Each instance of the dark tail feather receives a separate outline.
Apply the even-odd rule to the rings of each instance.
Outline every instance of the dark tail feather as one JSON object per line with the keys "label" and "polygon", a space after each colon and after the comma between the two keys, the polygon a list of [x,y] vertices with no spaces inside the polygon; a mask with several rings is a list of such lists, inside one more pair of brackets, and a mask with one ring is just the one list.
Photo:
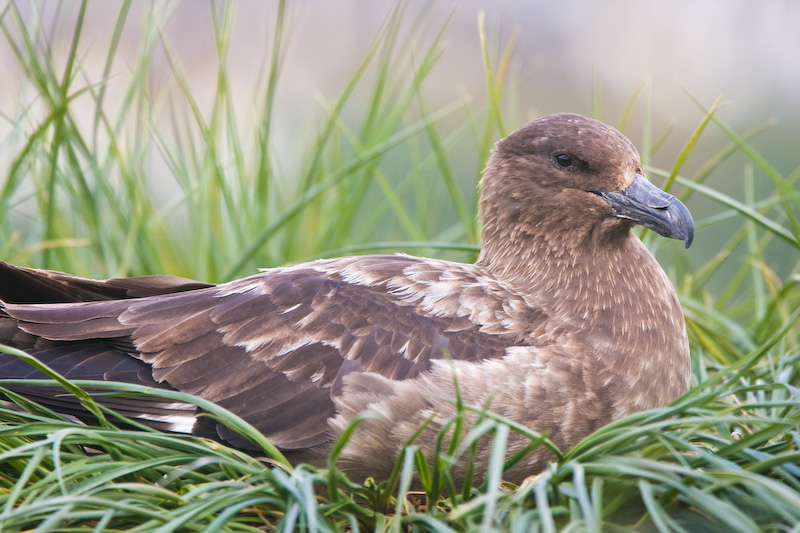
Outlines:
{"label": "dark tail feather", "polygon": [[[106,343],[79,342],[55,344],[51,347],[28,350],[30,354],[50,368],[68,379],[77,380],[118,381],[174,391],[168,384],[156,382],[148,365],[123,353]],[[148,396],[97,396],[96,401],[123,416],[162,431],[191,432],[196,410],[195,406],[172,400]],[[93,415],[84,409],[78,399],[58,386],[39,386],[32,384],[6,383],[5,388],[60,413],[73,416],[90,424],[95,422]],[[10,354],[0,353],[0,379],[50,379],[46,375],[20,358]],[[108,392],[103,390],[93,391],[87,388],[87,392]]]}
{"label": "dark tail feather", "polygon": [[214,285],[172,276],[148,276],[102,280],[96,280],[77,277],[61,272],[20,267],[0,261],[0,300],[9,303],[63,303],[135,298],[186,291],[210,287]]}

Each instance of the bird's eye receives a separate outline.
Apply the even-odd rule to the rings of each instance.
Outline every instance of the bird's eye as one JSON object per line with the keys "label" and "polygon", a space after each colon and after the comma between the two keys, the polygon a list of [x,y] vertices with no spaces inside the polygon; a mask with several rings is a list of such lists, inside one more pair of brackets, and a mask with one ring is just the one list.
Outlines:
{"label": "bird's eye", "polygon": [[568,154],[562,153],[555,156],[555,162],[558,167],[566,169],[573,165],[573,158]]}

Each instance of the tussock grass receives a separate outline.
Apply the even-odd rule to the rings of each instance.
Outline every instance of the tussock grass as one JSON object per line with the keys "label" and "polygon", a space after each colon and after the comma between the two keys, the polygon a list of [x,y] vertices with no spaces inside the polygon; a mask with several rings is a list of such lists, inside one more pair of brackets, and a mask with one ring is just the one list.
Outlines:
{"label": "tussock grass", "polygon": [[[643,236],[673,277],[686,314],[693,356],[693,388],[671,406],[637,414],[600,429],[571,450],[553,450],[558,460],[518,488],[502,483],[505,443],[511,431],[528,436],[531,448],[551,445],[545,438],[474,406],[459,405],[437,455],[428,463],[410,441],[389,482],[349,480],[336,468],[336,456],[352,433],[344,432],[325,469],[291,466],[249,425],[212,404],[202,407],[262,444],[263,456],[252,457],[204,439],[116,428],[113,417],[82,389],[113,389],[108,383],[52,381],[79,396],[98,420],[95,426],[74,422],[10,392],[0,410],[0,528],[4,531],[253,531],[257,530],[504,531],[608,530],[729,531],[795,530],[800,522],[800,324],[800,226],[798,222],[800,165],[784,176],[749,143],[771,125],[768,120],[741,134],[728,128],[716,112],[720,100],[700,109],[698,123],[671,167],[646,169],[687,201],[698,194],[720,205],[717,214],[698,217],[696,245],[712,247],[715,255],[706,264],[682,265],[665,241]],[[140,36],[140,50],[127,75],[119,76],[115,60],[132,3],[121,2],[99,78],[90,76],[83,27],[87,3],[76,11],[68,53],[56,53],[38,14],[24,17],[11,2],[0,13],[0,28],[23,73],[15,107],[2,110],[0,209],[2,259],[98,277],[166,273],[215,282],[254,272],[256,268],[339,254],[399,249],[460,259],[474,258],[480,231],[475,222],[475,184],[492,142],[511,126],[504,99],[514,39],[492,60],[483,24],[479,24],[488,99],[433,108],[425,84],[442,52],[446,26],[423,36],[427,16],[398,3],[338,97],[321,101],[318,133],[298,148],[299,175],[287,175],[285,155],[274,152],[276,93],[284,63],[286,4],[277,4],[263,76],[249,114],[238,112],[228,70],[234,4],[211,5],[217,79],[210,107],[201,102],[163,28],[171,12],[154,5]],[[744,198],[734,198],[706,185],[706,179],[733,155],[746,157]],[[454,461],[469,461],[481,436],[488,436],[492,460],[487,477],[457,484],[448,473]],[[716,127],[731,141],[690,176],[681,173],[701,134]],[[156,49],[163,49],[174,80],[168,91],[152,93],[149,64]],[[645,101],[644,164],[672,131],[651,132]],[[726,242],[704,242],[703,234],[722,224],[737,228]],[[637,86],[618,125],[624,129],[646,86]],[[781,277],[770,254],[777,242],[790,273]],[[469,410],[480,412],[480,423],[467,431],[463,423]],[[712,282],[723,269],[735,273],[721,286]],[[166,394],[126,385],[127,394]],[[202,404],[202,400],[172,392],[173,398]],[[412,31],[401,24],[416,15]],[[423,490],[409,491],[416,476]]]}

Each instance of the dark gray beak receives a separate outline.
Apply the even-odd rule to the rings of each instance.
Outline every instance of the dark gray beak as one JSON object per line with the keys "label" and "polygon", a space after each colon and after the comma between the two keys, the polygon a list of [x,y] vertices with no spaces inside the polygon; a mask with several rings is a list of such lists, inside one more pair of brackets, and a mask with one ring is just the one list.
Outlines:
{"label": "dark gray beak", "polygon": [[665,237],[684,240],[686,249],[691,245],[694,233],[694,225],[692,217],[685,205],[676,198],[653,185],[637,172],[634,182],[621,192],[596,192],[614,208],[616,217],[627,219],[653,230]]}

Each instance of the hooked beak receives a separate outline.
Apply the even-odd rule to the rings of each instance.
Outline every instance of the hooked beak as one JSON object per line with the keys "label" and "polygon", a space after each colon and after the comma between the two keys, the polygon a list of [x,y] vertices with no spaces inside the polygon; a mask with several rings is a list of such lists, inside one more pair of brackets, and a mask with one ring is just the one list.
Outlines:
{"label": "hooked beak", "polygon": [[655,231],[665,237],[684,240],[686,249],[691,245],[694,233],[694,225],[692,217],[685,205],[676,198],[653,185],[637,172],[634,182],[621,192],[599,192],[595,193],[609,203],[614,210],[616,217],[630,220]]}

